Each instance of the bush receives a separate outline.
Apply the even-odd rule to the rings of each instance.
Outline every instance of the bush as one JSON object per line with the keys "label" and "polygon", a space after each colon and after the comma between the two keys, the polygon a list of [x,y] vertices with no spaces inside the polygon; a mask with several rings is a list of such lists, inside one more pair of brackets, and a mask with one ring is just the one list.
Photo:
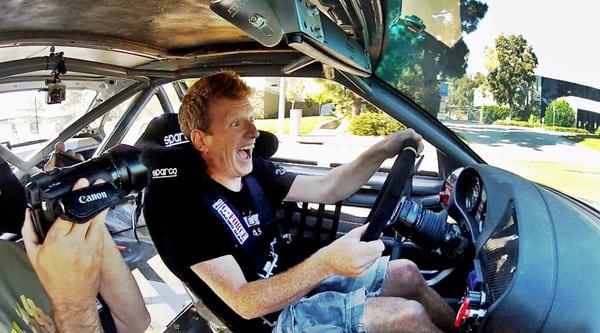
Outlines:
{"label": "bush", "polygon": [[564,132],[582,134],[586,135],[590,133],[585,129],[570,127],[550,126],[548,126],[544,125],[544,129],[551,131],[560,132]]}
{"label": "bush", "polygon": [[507,118],[510,113],[510,111],[508,108],[494,105],[487,105],[483,107],[483,111],[482,109],[483,114],[482,118],[483,122],[487,124],[491,124],[498,120],[503,120]]}
{"label": "bush", "polygon": [[400,130],[407,128],[405,126],[387,114],[380,112],[362,112],[361,114],[354,117],[349,125],[349,129],[352,134],[362,136],[367,136],[371,135],[376,136],[388,135]]}
{"label": "bush", "polygon": [[600,136],[600,127],[598,127],[595,132],[595,136],[596,135]]}
{"label": "bush", "polygon": [[545,118],[545,124],[547,125],[565,127],[574,127],[575,123],[575,112],[571,106],[564,100],[559,99],[552,101],[546,109]]}
{"label": "bush", "polygon": [[529,118],[528,122],[535,125],[540,125],[540,120],[539,116],[532,114],[529,117]]}
{"label": "bush", "polygon": [[535,124],[533,123],[523,121],[513,120],[497,120],[492,123],[495,125],[515,126],[524,127],[535,127]]}

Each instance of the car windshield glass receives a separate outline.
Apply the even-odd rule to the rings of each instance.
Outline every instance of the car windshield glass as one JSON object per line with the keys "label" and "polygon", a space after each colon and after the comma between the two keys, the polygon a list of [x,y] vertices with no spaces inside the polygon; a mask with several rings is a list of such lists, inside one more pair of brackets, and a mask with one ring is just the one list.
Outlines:
{"label": "car windshield glass", "polygon": [[88,89],[67,90],[65,102],[54,104],[46,104],[46,92],[35,90],[30,90],[0,93],[0,105],[4,106],[0,113],[0,142],[18,153],[20,149],[31,149],[35,145],[54,138],[71,123],[83,115],[90,107],[96,95],[96,91]]}
{"label": "car windshield glass", "polygon": [[511,0],[488,2],[476,0],[388,0],[383,3],[386,10],[386,29],[384,49],[375,75],[412,100],[454,132],[489,164],[504,168],[531,180],[554,188],[600,207],[600,198],[597,194],[600,186],[600,66],[595,65],[595,35],[600,29],[600,21],[594,16],[600,6],[594,2],[579,0],[574,3],[521,1]]}

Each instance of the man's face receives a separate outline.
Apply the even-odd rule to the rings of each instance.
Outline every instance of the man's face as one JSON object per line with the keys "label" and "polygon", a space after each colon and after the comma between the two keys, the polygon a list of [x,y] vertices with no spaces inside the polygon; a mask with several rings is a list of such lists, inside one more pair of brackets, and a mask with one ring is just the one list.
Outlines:
{"label": "man's face", "polygon": [[208,131],[204,135],[205,146],[201,153],[206,162],[209,174],[213,178],[218,177],[230,179],[244,176],[252,172],[252,155],[255,141],[259,134],[254,124],[253,108],[247,98],[237,99],[221,98],[209,103],[208,107],[210,114],[210,123]]}

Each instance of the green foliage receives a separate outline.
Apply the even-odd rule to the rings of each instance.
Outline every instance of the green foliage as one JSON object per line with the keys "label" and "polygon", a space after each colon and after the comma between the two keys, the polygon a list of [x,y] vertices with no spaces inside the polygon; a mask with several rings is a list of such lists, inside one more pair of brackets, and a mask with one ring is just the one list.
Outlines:
{"label": "green foliage", "polygon": [[596,135],[600,136],[600,127],[598,127],[595,132],[595,136]]}
{"label": "green foliage", "polygon": [[405,126],[390,116],[382,112],[364,112],[359,115],[353,117],[351,124],[349,125],[349,129],[352,134],[362,136],[377,136],[388,135],[406,128]]}
{"label": "green foliage", "polygon": [[[336,119],[335,117],[331,116],[310,116],[306,117],[302,117],[300,123],[300,134],[303,135],[308,134],[315,129],[318,125],[323,123],[327,121],[332,121]],[[258,119],[254,121],[257,129],[273,133],[276,133],[278,119]],[[285,117],[284,122],[284,132],[285,134],[289,133],[289,125],[290,119]]]}
{"label": "green foliage", "polygon": [[551,126],[544,125],[543,128],[550,131],[560,132],[564,132],[582,134],[589,134],[589,132],[585,129],[571,127]]}
{"label": "green foliage", "polygon": [[465,109],[473,105],[474,94],[474,90],[477,86],[477,83],[472,79],[467,76],[462,77],[457,79],[452,79],[450,82],[450,86],[448,100],[448,105],[455,106],[461,109]]}
{"label": "green foliage", "polygon": [[492,123],[495,125],[514,126],[524,127],[528,127],[530,128],[532,127],[536,127],[536,125],[532,123],[523,121],[513,120],[497,120]]}
{"label": "green foliage", "polygon": [[568,102],[562,99],[556,99],[550,103],[550,105],[546,108],[545,117],[545,124],[549,125],[567,127],[574,127],[575,123],[575,112]]}
{"label": "green foliage", "polygon": [[291,103],[291,107],[293,110],[298,99],[303,100],[304,96],[304,89],[305,89],[303,81],[299,79],[287,79],[286,82],[285,92],[286,96],[286,100]]}
{"label": "green foliage", "polygon": [[507,118],[510,112],[509,108],[493,105],[487,105],[483,107],[483,111],[482,109],[483,114],[482,118],[483,122],[487,124],[491,124],[498,120],[503,120]]}
{"label": "green foliage", "polygon": [[328,103],[335,103],[335,109],[334,113],[339,116],[346,116],[352,114],[352,112],[355,100],[355,96],[353,92],[345,88],[341,85],[337,83],[324,80],[317,81],[322,85],[323,89],[319,92],[315,94],[306,96],[310,101],[320,105]]}
{"label": "green foliage", "polygon": [[539,116],[535,115],[536,114],[531,114],[528,121],[530,124],[541,125]]}
{"label": "green foliage", "polygon": [[490,63],[490,71],[487,77],[487,81],[493,94],[495,100],[500,104],[508,105],[510,109],[515,113],[510,116],[515,116],[521,119],[528,119],[530,109],[528,105],[530,92],[531,88],[535,81],[534,70],[538,63],[537,57],[530,46],[522,35],[511,35],[507,36],[500,34],[496,39],[494,52],[490,51],[489,54],[497,57],[497,64],[494,59],[488,59]]}

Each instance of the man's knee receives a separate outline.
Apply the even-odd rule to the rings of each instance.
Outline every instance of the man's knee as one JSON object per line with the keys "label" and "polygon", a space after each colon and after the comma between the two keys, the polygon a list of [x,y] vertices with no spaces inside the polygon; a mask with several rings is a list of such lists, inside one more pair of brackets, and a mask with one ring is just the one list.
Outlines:
{"label": "man's knee", "polygon": [[395,280],[400,280],[404,284],[409,285],[420,286],[425,284],[425,281],[420,272],[418,267],[411,261],[404,259],[396,260],[390,262],[389,267],[389,272],[390,276],[393,276]]}
{"label": "man's knee", "polygon": [[394,319],[396,327],[405,327],[409,323],[421,323],[429,320],[425,308],[419,302],[411,300],[405,300],[399,308]]}
{"label": "man's knee", "polygon": [[377,297],[368,299],[365,314],[365,322],[366,326],[370,332],[424,332],[435,331],[435,327],[428,316],[425,309],[419,302],[391,297]]}

